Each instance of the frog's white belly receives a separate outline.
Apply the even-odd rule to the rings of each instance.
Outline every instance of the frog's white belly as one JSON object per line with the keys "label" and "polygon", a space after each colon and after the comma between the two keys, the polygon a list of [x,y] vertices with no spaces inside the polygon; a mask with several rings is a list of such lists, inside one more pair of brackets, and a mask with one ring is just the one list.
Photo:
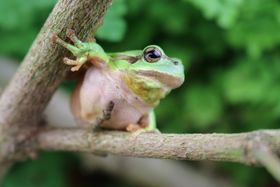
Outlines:
{"label": "frog's white belly", "polygon": [[[113,129],[125,129],[128,124],[132,123],[137,124],[142,116],[148,114],[152,108],[141,100],[141,98],[137,96],[129,90],[122,80],[121,78],[123,73],[119,71],[101,70],[93,67],[88,69],[85,76],[83,81],[77,87],[73,94],[72,105],[72,109],[76,117],[89,124],[96,124],[100,123],[101,127]],[[102,120],[108,108],[113,102],[113,105],[110,117],[106,120]]]}

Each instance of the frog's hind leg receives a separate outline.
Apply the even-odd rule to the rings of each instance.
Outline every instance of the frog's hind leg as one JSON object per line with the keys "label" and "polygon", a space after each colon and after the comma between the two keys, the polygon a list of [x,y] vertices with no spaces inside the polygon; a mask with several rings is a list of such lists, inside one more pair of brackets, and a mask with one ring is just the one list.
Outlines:
{"label": "frog's hind leg", "polygon": [[138,124],[129,124],[126,129],[127,131],[132,132],[132,137],[137,137],[139,134],[147,132],[150,133],[160,133],[160,132],[156,127],[156,121],[154,111],[149,112],[151,113],[142,116],[139,121]]}
{"label": "frog's hind leg", "polygon": [[154,110],[153,110],[149,113],[148,118],[148,123],[149,123],[147,127],[146,128],[146,129],[151,131],[155,131],[159,132],[158,128],[157,130],[156,119]]}
{"label": "frog's hind leg", "polygon": [[141,126],[143,130],[144,128],[144,131],[149,132],[159,132],[159,131],[156,126],[156,119],[154,111],[152,110],[149,114],[145,115],[140,118],[139,122],[140,128]]}

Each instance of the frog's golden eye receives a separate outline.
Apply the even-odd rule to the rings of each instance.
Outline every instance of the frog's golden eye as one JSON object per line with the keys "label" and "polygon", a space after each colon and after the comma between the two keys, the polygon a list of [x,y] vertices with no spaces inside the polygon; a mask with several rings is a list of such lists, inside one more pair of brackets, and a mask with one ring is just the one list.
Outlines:
{"label": "frog's golden eye", "polygon": [[144,59],[148,62],[153,63],[159,61],[161,59],[162,55],[161,51],[158,48],[154,47],[149,47],[145,49],[144,52]]}

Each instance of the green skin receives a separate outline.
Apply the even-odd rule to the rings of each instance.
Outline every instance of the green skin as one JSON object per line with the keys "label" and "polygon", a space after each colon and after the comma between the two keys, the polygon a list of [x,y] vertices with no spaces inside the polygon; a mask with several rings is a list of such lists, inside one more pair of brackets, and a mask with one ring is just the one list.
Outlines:
{"label": "green skin", "polygon": [[[154,116],[153,108],[159,104],[160,99],[164,98],[171,90],[180,86],[184,81],[184,67],[179,59],[171,58],[164,54],[163,50],[159,46],[151,45],[142,50],[129,51],[117,53],[106,53],[100,45],[95,42],[84,43],[77,38],[72,30],[68,30],[67,37],[75,44],[73,45],[65,42],[56,36],[55,38],[55,42],[61,45],[73,53],[77,60],[72,60],[64,57],[64,63],[72,66],[71,71],[77,71],[86,63],[90,62],[95,69],[99,69],[103,72],[107,73],[112,76],[114,80],[118,79],[122,80],[116,84],[124,84],[126,89],[121,89],[121,92],[131,92],[130,95],[133,94],[140,98],[141,103],[135,103],[135,108],[139,108],[143,111],[147,110],[147,114],[144,121],[144,125],[136,124],[132,121],[125,129],[129,131],[142,130],[152,130],[156,129],[155,114]],[[115,124],[112,129],[118,129]],[[157,56],[153,55],[155,50]],[[108,100],[112,99],[110,94]],[[115,121],[118,120],[118,116],[116,116]],[[108,99],[102,98],[105,102]],[[84,108],[80,108],[77,110],[81,110]],[[114,121],[110,121],[110,123],[114,123]],[[129,91],[122,91],[127,89]],[[79,117],[83,119],[80,115]]]}

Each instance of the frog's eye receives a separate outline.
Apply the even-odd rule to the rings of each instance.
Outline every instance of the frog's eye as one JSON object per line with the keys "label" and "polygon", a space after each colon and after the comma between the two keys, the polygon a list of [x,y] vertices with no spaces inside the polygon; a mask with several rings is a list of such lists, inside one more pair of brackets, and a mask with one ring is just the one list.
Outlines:
{"label": "frog's eye", "polygon": [[144,52],[144,59],[148,62],[153,63],[159,61],[161,59],[162,55],[161,51],[158,48],[154,47],[149,47],[145,49]]}

